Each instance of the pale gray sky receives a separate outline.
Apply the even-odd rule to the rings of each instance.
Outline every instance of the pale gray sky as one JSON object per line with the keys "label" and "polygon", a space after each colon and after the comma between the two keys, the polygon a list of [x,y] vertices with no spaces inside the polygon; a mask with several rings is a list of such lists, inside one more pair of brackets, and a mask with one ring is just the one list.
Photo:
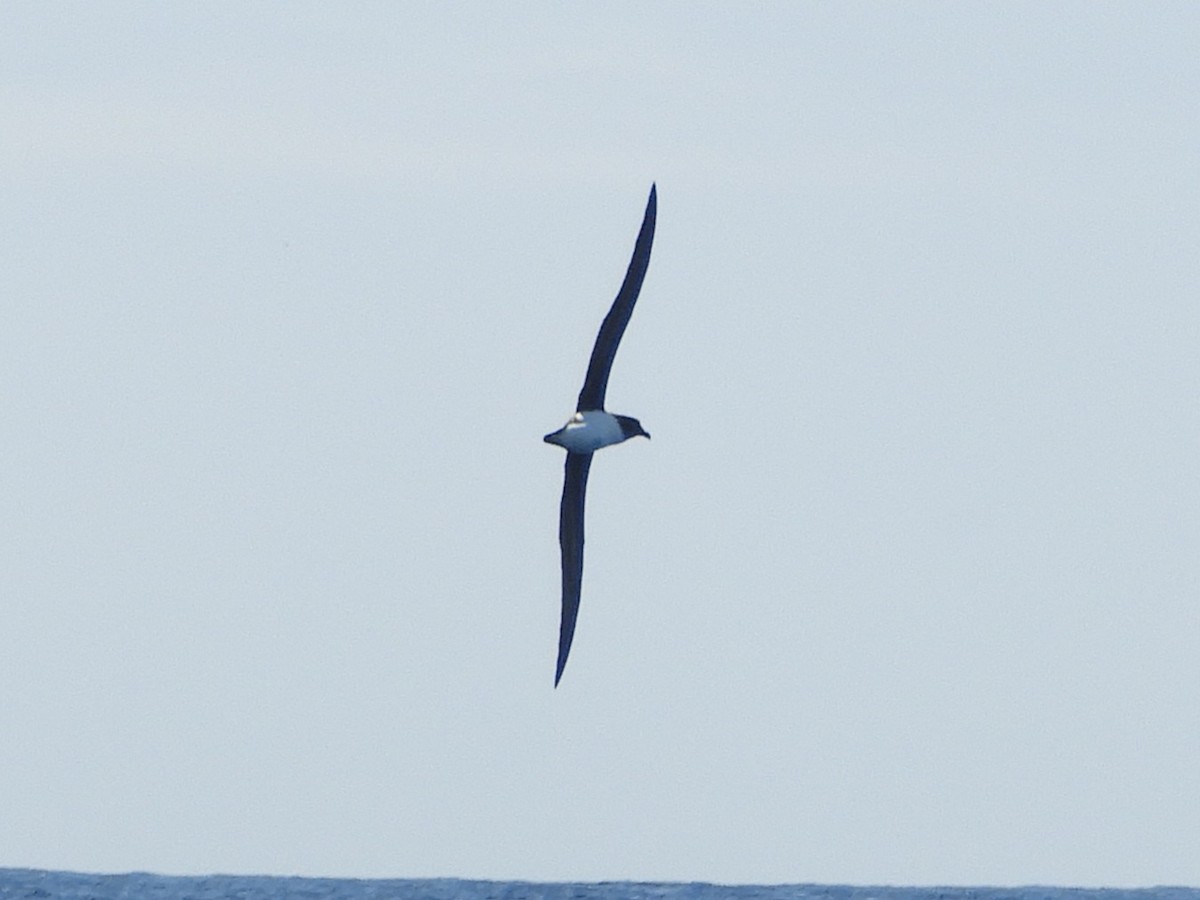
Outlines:
{"label": "pale gray sky", "polygon": [[[7,2],[0,10],[0,590],[0,866],[329,875],[938,883],[1200,884],[1200,53],[1200,6],[1193,4],[208,4]],[[596,329],[624,273],[651,181],[659,183],[658,235],[648,278],[609,384],[609,408],[639,417],[655,437],[602,452],[592,469],[583,606],[563,686],[552,690],[559,610],[557,520],[562,454],[540,440],[572,411]]]}

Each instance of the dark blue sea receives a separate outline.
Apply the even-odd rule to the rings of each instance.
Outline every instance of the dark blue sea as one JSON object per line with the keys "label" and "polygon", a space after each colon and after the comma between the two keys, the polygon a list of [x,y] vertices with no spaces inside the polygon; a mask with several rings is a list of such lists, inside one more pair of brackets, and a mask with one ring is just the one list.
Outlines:
{"label": "dark blue sea", "polygon": [[703,883],[652,883],[628,882],[568,883],[442,879],[346,879],[258,876],[165,876],[141,873],[105,875],[23,869],[0,869],[0,898],[71,898],[77,900],[216,900],[229,897],[238,900],[393,900],[660,900],[713,900],[732,897],[741,900],[1200,900],[1200,889],[1169,887],[1137,889],[1105,889],[1046,887],[993,888],[935,887],[875,887],[812,885],[718,885]]}

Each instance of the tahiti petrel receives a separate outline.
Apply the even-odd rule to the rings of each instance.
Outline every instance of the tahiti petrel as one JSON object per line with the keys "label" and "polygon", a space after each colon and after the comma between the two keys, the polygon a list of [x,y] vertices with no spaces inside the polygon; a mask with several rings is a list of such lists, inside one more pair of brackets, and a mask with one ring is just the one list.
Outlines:
{"label": "tahiti petrel", "polygon": [[656,187],[652,186],[642,224],[625,278],[597,336],[575,413],[562,428],[544,437],[546,442],[561,446],[567,450],[559,532],[562,570],[562,609],[555,686],[561,679],[573,639],[580,599],[583,562],[585,493],[593,451],[638,436],[650,437],[636,418],[608,413],[604,409],[606,388],[613,360],[637,299],[648,266],[656,222]]}

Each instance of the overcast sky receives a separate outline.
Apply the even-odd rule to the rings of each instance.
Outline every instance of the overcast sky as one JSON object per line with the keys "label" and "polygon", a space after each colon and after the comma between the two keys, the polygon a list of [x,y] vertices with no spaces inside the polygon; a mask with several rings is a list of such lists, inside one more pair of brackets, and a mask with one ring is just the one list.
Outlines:
{"label": "overcast sky", "polygon": [[[1200,5],[1128,3],[706,4],[8,3],[0,16],[0,865],[92,870],[510,878],[1101,885],[1200,883]],[[570,665],[553,690],[559,611],[557,520],[563,453],[540,440],[572,412],[596,330],[623,276],[652,181],[659,190],[658,232],[647,280],[609,382],[609,409],[639,417],[654,437],[603,451],[592,466],[583,601]]]}

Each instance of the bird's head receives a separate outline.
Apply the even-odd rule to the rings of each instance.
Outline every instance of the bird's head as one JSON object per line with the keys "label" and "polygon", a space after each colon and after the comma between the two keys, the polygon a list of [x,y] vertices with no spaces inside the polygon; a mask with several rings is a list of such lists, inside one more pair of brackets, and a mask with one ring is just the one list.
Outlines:
{"label": "bird's head", "polygon": [[643,436],[650,440],[650,434],[644,430],[640,422],[635,418],[622,415],[616,415],[615,417],[620,425],[624,439],[627,439],[638,436]]}

